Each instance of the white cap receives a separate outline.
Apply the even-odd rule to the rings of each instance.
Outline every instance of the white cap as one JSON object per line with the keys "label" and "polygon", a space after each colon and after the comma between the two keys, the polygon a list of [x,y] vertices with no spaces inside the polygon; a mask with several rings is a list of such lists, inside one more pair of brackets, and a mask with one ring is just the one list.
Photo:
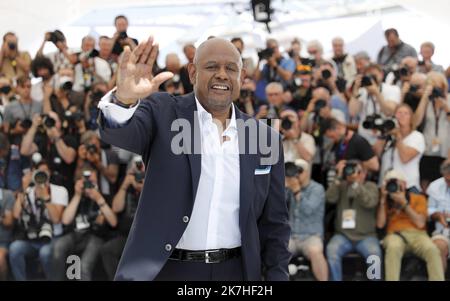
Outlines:
{"label": "white cap", "polygon": [[395,179],[406,182],[406,177],[403,172],[402,172],[398,170],[391,170],[387,172],[384,177],[384,181],[386,182],[392,179]]}
{"label": "white cap", "polygon": [[335,119],[340,123],[344,125],[346,125],[346,121],[345,114],[340,110],[336,109],[332,109],[331,112],[331,116]]}
{"label": "white cap", "polygon": [[304,171],[309,170],[309,163],[303,159],[296,159],[294,162],[294,164],[298,167],[304,168],[303,169]]}

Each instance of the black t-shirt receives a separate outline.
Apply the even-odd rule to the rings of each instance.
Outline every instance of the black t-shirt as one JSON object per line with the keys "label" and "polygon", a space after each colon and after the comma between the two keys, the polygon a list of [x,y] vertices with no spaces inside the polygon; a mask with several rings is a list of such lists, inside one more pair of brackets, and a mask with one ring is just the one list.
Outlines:
{"label": "black t-shirt", "polygon": [[184,92],[186,94],[187,94],[193,91],[193,85],[192,85],[190,80],[187,66],[183,66],[180,70],[180,79],[183,86]]}
{"label": "black t-shirt", "polygon": [[[50,169],[52,173],[51,179],[53,184],[64,186],[68,191],[70,196],[72,196],[74,187],[74,176],[76,165],[76,160],[70,164],[65,163],[65,162],[59,154],[55,145],[53,144],[45,133],[39,133],[35,137],[34,142],[37,146],[39,152],[42,156],[48,163]],[[76,151],[78,149],[78,145],[76,137],[72,135],[64,135],[62,138],[64,142],[67,146],[72,148]]]}
{"label": "black t-shirt", "polygon": [[347,146],[344,141],[334,146],[336,162],[343,160],[349,160],[356,159],[362,162],[366,161],[370,159],[375,156],[374,152],[371,146],[366,139],[354,132],[352,138],[348,141]]}
{"label": "black t-shirt", "polygon": [[120,213],[119,218],[118,230],[120,234],[127,236],[133,222],[135,214],[137,210],[138,200],[139,202],[140,193],[131,186],[127,191],[124,210]]}
{"label": "black t-shirt", "polygon": [[[119,40],[116,40],[113,47],[112,54],[114,54],[118,56],[122,53],[124,49],[123,48],[119,42]],[[131,38],[136,45],[138,45],[138,40],[134,38]]]}

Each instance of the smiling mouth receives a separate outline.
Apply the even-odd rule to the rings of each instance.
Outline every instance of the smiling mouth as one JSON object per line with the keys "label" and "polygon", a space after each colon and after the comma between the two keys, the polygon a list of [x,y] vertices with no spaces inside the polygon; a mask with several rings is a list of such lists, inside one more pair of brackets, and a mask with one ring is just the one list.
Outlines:
{"label": "smiling mouth", "polygon": [[220,84],[213,84],[211,87],[212,90],[219,91],[230,91],[230,87],[228,85]]}

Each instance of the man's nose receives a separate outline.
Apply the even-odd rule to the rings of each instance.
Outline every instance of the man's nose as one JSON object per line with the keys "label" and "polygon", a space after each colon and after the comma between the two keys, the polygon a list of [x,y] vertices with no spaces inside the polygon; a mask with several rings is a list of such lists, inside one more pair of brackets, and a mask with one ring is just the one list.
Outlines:
{"label": "man's nose", "polygon": [[217,79],[226,80],[228,79],[228,75],[226,71],[226,67],[225,66],[221,66],[218,71],[215,75]]}

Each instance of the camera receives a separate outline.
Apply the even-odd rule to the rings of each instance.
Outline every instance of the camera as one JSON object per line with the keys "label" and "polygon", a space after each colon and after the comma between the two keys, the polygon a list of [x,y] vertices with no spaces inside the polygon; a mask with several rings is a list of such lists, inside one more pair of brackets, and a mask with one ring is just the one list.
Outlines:
{"label": "camera", "polygon": [[56,124],[56,120],[51,117],[48,115],[44,115],[42,116],[43,120],[43,125],[47,128],[49,129],[54,127]]}
{"label": "camera", "polygon": [[55,44],[58,42],[64,42],[65,40],[65,38],[62,32],[58,30],[54,30],[56,31],[50,33],[50,38],[47,40]]}
{"label": "camera", "polygon": [[15,51],[17,48],[17,44],[13,42],[9,42],[8,44],[8,48],[12,51]]}
{"label": "camera", "polygon": [[285,176],[288,177],[295,177],[300,174],[303,173],[304,169],[300,166],[298,166],[292,162],[286,162],[285,165]]}
{"label": "camera", "polygon": [[91,189],[95,187],[95,185],[90,181],[91,171],[87,170],[86,169],[83,173],[83,179],[84,177],[83,184],[83,189]]}
{"label": "camera", "polygon": [[357,164],[353,162],[347,162],[343,169],[343,173],[344,177],[347,177],[353,175],[357,170]]}
{"label": "camera", "polygon": [[241,89],[240,92],[240,98],[243,98],[244,99],[248,97],[252,97],[253,95],[253,91],[246,89]]}
{"label": "camera", "polygon": [[140,156],[136,156],[133,160],[134,161],[136,170],[134,175],[135,177],[135,181],[139,183],[142,183],[144,179],[145,175],[145,173],[141,170],[143,170],[144,164],[141,157]]}
{"label": "camera", "polygon": [[329,79],[332,75],[331,71],[327,69],[323,69],[325,70],[322,70],[321,74],[323,79],[325,80]]}
{"label": "camera", "polygon": [[274,54],[274,50],[271,48],[267,48],[262,50],[261,50],[257,52],[259,60],[266,60],[270,58]]}
{"label": "camera", "polygon": [[385,119],[378,114],[374,114],[366,117],[366,118],[363,122],[362,126],[366,129],[374,129],[379,130],[384,134],[392,130],[397,127],[397,123],[396,120],[391,118]]}
{"label": "camera", "polygon": [[438,88],[439,87],[434,87],[432,90],[432,92],[430,96],[429,97],[430,100],[433,101],[437,98],[443,98],[445,97],[443,92],[442,89]]}
{"label": "camera", "polygon": [[25,129],[27,129],[31,128],[32,124],[32,120],[28,118],[25,119],[20,122],[20,126]]}
{"label": "camera", "polygon": [[12,89],[11,90],[11,86],[7,85],[0,88],[0,94],[5,94],[5,95],[9,94]]}
{"label": "camera", "polygon": [[40,170],[35,170],[32,176],[32,182],[36,185],[42,185],[46,183],[49,179],[49,175],[45,172]]}
{"label": "camera", "polygon": [[119,33],[119,40],[123,40],[127,38],[128,36],[126,31],[123,31]]}
{"label": "camera", "polygon": [[372,81],[376,82],[376,80],[374,76],[370,75],[364,75],[361,80],[361,87],[367,87],[372,85]]}
{"label": "camera", "polygon": [[87,152],[91,154],[96,154],[98,151],[97,146],[94,144],[87,144],[86,147]]}
{"label": "camera", "polygon": [[67,81],[65,82],[60,86],[63,91],[66,92],[70,92],[72,90],[73,86],[73,82],[71,81]]}
{"label": "camera", "polygon": [[397,179],[391,179],[387,181],[385,185],[385,188],[388,193],[394,193],[399,191],[400,189],[400,187],[398,183]]}
{"label": "camera", "polygon": [[314,111],[317,115],[321,109],[327,106],[327,101],[322,99],[320,99],[316,101],[314,108]]}
{"label": "camera", "polygon": [[410,85],[409,93],[415,93],[419,90],[419,86],[417,85]]}
{"label": "camera", "polygon": [[293,124],[291,120],[287,117],[286,117],[282,119],[281,124],[281,128],[287,131],[291,129]]}

